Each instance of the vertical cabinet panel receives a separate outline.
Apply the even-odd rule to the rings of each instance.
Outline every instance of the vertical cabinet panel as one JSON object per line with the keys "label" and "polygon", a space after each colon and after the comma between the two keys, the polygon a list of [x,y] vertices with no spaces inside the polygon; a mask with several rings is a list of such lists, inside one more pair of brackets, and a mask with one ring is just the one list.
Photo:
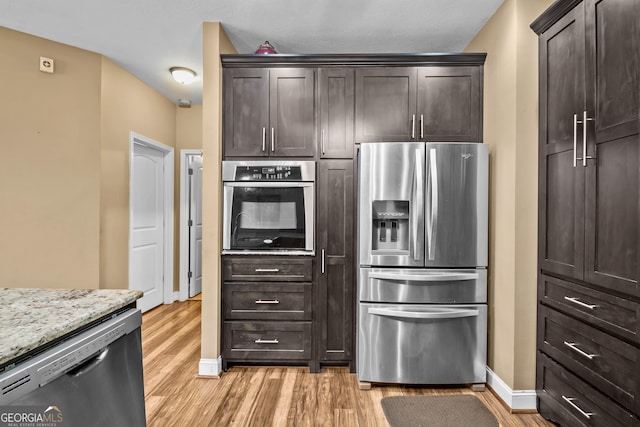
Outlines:
{"label": "vertical cabinet panel", "polygon": [[619,0],[587,0],[586,4],[587,70],[587,113],[593,120],[587,121],[587,154],[591,157],[586,168],[586,208],[585,227],[586,233],[585,280],[616,291],[639,295],[639,252],[640,215],[639,178],[640,156],[638,132],[640,43],[640,2]]}
{"label": "vertical cabinet panel", "polygon": [[416,119],[415,115],[416,103],[416,68],[410,67],[383,67],[383,68],[356,69],[356,143],[379,141],[391,142],[396,141],[409,141],[416,139]]}
{"label": "vertical cabinet panel", "polygon": [[640,181],[639,176],[640,152],[637,135],[597,144],[597,166],[588,167],[587,196],[585,280],[613,290],[636,295],[640,294],[638,286],[639,253],[638,249],[640,214]]}
{"label": "vertical cabinet panel", "polygon": [[480,67],[426,67],[418,69],[417,124],[418,139],[422,140],[440,142],[481,142],[482,113],[480,71]]}
{"label": "vertical cabinet panel", "polygon": [[269,135],[271,155],[282,156],[295,156],[302,157],[314,155],[315,141],[315,96],[314,69],[271,69],[270,74],[270,95],[269,99],[270,123]]}
{"label": "vertical cabinet panel", "polygon": [[575,160],[578,156],[578,126],[575,122],[585,105],[584,60],[585,56],[584,41],[584,6],[578,5],[542,35],[539,41],[540,69],[540,121],[539,222],[539,263],[543,270],[579,279],[583,278],[584,240],[584,170],[579,161]]}
{"label": "vertical cabinet panel", "polygon": [[640,3],[636,1],[620,0],[587,0],[586,5],[587,58],[587,68],[588,78],[592,85],[589,89],[589,114],[595,114],[595,128],[600,140],[636,133],[639,104],[638,83],[640,76],[638,71],[640,42]]}
{"label": "vertical cabinet panel", "polygon": [[352,362],[353,341],[354,273],[354,236],[355,222],[354,199],[354,166],[352,160],[325,160],[318,163],[318,254],[320,259],[317,263],[318,277],[316,300],[318,358],[320,362],[329,361]]}
{"label": "vertical cabinet panel", "polygon": [[269,125],[269,69],[225,69],[224,74],[224,129],[223,136],[225,156],[264,156],[268,155],[266,144],[266,130]]}
{"label": "vertical cabinet panel", "polygon": [[354,76],[354,70],[346,68],[319,69],[319,83],[320,145],[319,150],[320,158],[353,158],[354,144],[355,87]]}

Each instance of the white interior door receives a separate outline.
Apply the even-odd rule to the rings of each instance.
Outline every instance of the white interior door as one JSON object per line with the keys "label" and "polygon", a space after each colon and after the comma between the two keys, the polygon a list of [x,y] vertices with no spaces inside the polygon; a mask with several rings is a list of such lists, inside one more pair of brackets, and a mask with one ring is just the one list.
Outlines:
{"label": "white interior door", "polygon": [[134,144],[131,172],[131,220],[130,288],[142,291],[144,295],[138,302],[138,306],[143,312],[163,303],[164,273],[164,189],[165,175],[164,164],[164,152],[151,147]]}
{"label": "white interior door", "polygon": [[194,155],[190,157],[190,182],[189,235],[189,297],[192,297],[200,293],[202,289],[202,157],[199,155]]}

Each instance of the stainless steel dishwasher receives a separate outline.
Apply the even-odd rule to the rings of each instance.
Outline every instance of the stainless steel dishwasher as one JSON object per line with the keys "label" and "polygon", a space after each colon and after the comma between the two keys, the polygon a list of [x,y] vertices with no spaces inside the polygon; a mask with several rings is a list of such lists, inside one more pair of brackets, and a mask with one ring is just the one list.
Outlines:
{"label": "stainless steel dishwasher", "polygon": [[54,421],[51,425],[69,426],[124,426],[133,427],[146,425],[145,415],[141,339],[141,314],[139,310],[130,309],[102,322],[22,362],[0,374],[0,406],[5,414],[15,408],[22,415],[32,413]]}

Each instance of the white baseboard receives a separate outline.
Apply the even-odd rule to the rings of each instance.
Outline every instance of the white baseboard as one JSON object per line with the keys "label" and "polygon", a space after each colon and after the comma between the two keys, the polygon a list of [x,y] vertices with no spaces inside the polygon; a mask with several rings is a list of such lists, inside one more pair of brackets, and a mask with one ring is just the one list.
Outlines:
{"label": "white baseboard", "polygon": [[219,377],[222,370],[222,359],[220,355],[217,359],[207,359],[201,358],[199,364],[199,370],[198,374],[201,376],[215,377]]}
{"label": "white baseboard", "polygon": [[497,374],[487,367],[487,385],[491,387],[496,394],[504,401],[511,410],[536,410],[536,394],[535,390],[512,390]]}

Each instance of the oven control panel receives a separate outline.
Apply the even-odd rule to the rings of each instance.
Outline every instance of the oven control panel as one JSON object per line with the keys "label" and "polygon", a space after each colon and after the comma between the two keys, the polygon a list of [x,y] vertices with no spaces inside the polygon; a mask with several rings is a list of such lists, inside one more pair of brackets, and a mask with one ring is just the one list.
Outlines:
{"label": "oven control panel", "polygon": [[264,165],[260,166],[236,166],[235,177],[235,181],[300,181],[302,177],[300,166],[281,166],[283,165],[273,166]]}

